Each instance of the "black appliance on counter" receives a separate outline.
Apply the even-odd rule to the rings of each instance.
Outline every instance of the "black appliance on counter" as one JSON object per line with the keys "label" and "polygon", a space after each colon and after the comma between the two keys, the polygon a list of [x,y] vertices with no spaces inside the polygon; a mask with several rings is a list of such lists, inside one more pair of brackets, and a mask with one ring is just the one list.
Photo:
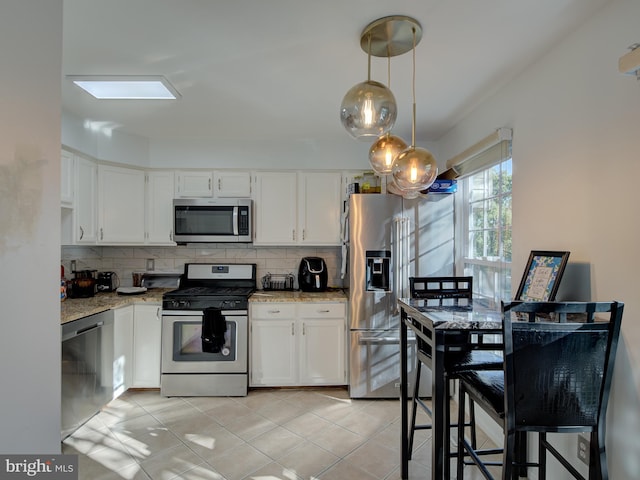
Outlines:
{"label": "black appliance on counter", "polygon": [[300,263],[298,275],[298,280],[299,288],[304,292],[322,292],[327,290],[328,276],[326,262],[320,257],[303,257]]}
{"label": "black appliance on counter", "polygon": [[116,273],[109,271],[99,272],[96,283],[96,287],[98,292],[111,292],[116,290],[119,286],[119,279]]}
{"label": "black appliance on counter", "polygon": [[69,281],[67,285],[67,293],[70,298],[86,298],[93,297],[96,292],[96,279],[95,275],[97,271],[95,270],[81,270],[77,271],[73,271],[74,278]]}

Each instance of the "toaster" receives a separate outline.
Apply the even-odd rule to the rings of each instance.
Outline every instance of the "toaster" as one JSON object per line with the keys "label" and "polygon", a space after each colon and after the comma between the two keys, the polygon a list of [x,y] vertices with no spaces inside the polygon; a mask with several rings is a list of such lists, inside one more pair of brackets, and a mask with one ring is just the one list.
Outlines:
{"label": "toaster", "polygon": [[119,286],[119,280],[117,274],[114,272],[106,271],[104,272],[99,272],[97,278],[96,283],[96,287],[97,291],[102,292],[111,292],[116,290]]}

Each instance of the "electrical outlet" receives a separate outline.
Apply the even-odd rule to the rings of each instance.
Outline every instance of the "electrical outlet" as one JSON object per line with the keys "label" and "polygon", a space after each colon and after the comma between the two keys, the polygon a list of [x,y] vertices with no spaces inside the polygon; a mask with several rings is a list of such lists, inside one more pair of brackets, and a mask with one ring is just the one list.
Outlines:
{"label": "electrical outlet", "polygon": [[155,268],[155,260],[152,258],[146,260],[146,270],[149,271],[153,271]]}
{"label": "electrical outlet", "polygon": [[71,272],[77,271],[76,270],[77,268],[76,264],[76,260],[71,260],[70,265]]}
{"label": "electrical outlet", "polygon": [[585,464],[589,465],[590,441],[589,437],[582,435],[578,435],[577,451],[577,455],[580,460]]}

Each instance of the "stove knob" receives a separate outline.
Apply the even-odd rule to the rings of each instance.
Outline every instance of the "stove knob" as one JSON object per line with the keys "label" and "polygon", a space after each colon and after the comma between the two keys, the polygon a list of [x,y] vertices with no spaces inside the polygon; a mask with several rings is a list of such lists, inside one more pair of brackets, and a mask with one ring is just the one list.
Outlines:
{"label": "stove knob", "polygon": [[225,346],[223,346],[221,350],[221,354],[224,356],[228,356],[230,354],[230,350],[229,347]]}
{"label": "stove knob", "polygon": [[180,302],[177,300],[171,300],[171,307],[176,309],[180,307]]}

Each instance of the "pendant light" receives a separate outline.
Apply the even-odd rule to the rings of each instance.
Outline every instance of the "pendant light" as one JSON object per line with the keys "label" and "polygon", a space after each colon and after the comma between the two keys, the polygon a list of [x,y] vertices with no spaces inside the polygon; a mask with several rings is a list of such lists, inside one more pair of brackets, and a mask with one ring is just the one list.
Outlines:
{"label": "pendant light", "polygon": [[368,34],[368,74],[367,81],[357,84],[348,91],[342,101],[340,113],[341,121],[347,132],[357,139],[372,137],[377,137],[391,130],[397,117],[397,107],[394,95],[391,90],[381,83],[371,80],[371,35]]}
{"label": "pendant light", "polygon": [[416,101],[415,97],[415,58],[416,32],[414,29],[413,34],[413,71],[412,92],[413,100],[412,123],[412,139],[411,146],[400,153],[393,162],[392,170],[392,174],[395,184],[402,191],[405,198],[417,198],[422,190],[429,188],[433,183],[437,176],[437,164],[433,155],[428,150],[415,146]]}
{"label": "pendant light", "polygon": [[368,80],[356,85],[349,90],[342,101],[340,113],[341,122],[345,128],[353,137],[366,139],[372,137],[380,137],[391,130],[397,117],[397,107],[395,98],[389,88],[380,83],[370,80],[371,66],[371,56],[382,57],[389,57],[398,55],[408,52],[411,48],[411,31],[415,31],[418,39],[421,34],[420,24],[413,18],[400,15],[382,17],[366,26],[361,35],[360,40],[361,47],[368,55]]}
{"label": "pendant light", "polygon": [[[375,173],[382,176],[391,174],[393,161],[399,153],[407,148],[406,142],[400,137],[387,132],[379,138],[371,147],[369,153],[369,158],[370,164]],[[390,61],[391,57],[389,54],[388,59],[388,86],[390,89]]]}

